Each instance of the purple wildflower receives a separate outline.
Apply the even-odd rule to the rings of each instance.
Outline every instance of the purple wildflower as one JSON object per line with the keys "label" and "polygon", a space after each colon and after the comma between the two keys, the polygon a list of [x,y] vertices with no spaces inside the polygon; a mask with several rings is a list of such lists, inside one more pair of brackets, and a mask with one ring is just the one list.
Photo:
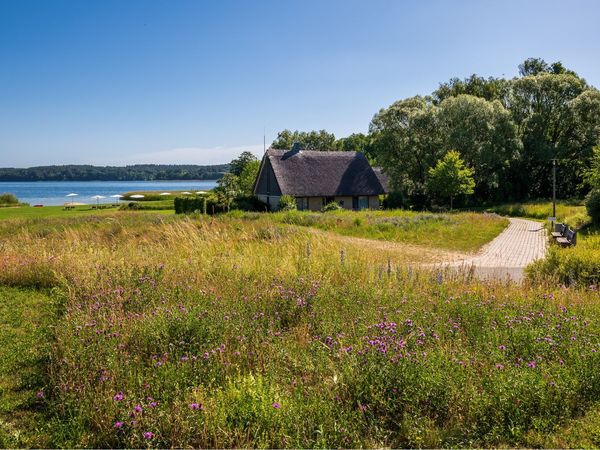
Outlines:
{"label": "purple wildflower", "polygon": [[202,410],[204,409],[202,405],[198,403],[194,402],[195,403],[191,403],[188,405],[190,409],[194,411],[198,410]]}
{"label": "purple wildflower", "polygon": [[43,391],[39,391],[36,393],[36,397],[40,399],[42,399],[46,396],[45,395]]}
{"label": "purple wildflower", "polygon": [[114,428],[119,429],[123,427],[124,423],[125,422],[119,421],[117,421],[116,423],[115,421]]}
{"label": "purple wildflower", "polygon": [[504,345],[500,345],[498,348],[502,351],[506,350],[506,346]]}
{"label": "purple wildflower", "polygon": [[149,432],[144,432],[143,435],[144,439],[149,440],[153,439],[154,435],[152,432],[148,431]]}
{"label": "purple wildflower", "polygon": [[527,366],[530,368],[534,368],[536,367],[536,363],[535,361],[531,361],[527,363]]}
{"label": "purple wildflower", "polygon": [[114,401],[120,401],[124,399],[124,395],[121,391],[117,393],[113,398]]}
{"label": "purple wildflower", "polygon": [[281,407],[281,405],[277,402],[275,402],[272,404],[273,408],[278,409],[282,408]]}
{"label": "purple wildflower", "polygon": [[134,412],[139,414],[140,413],[144,410],[143,409],[141,405],[136,405],[134,408]]}

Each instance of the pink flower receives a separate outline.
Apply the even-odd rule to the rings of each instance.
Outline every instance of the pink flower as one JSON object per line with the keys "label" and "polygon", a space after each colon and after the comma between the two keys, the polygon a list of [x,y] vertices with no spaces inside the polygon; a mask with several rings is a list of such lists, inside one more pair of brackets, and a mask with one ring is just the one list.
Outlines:
{"label": "pink flower", "polygon": [[124,399],[124,395],[123,392],[118,392],[113,398],[114,401],[120,401]]}
{"label": "pink flower", "polygon": [[134,408],[134,412],[139,414],[140,413],[143,411],[143,407],[142,409],[141,405],[136,405]]}
{"label": "pink flower", "polygon": [[281,405],[277,402],[275,402],[272,404],[273,408],[278,409],[282,408],[281,407]]}
{"label": "pink flower", "polygon": [[40,399],[42,399],[46,396],[45,395],[43,391],[39,391],[36,393],[36,397]]}
{"label": "pink flower", "polygon": [[124,423],[121,421],[117,421],[116,423],[115,421],[114,428],[119,429],[123,427]]}
{"label": "pink flower", "polygon": [[202,405],[198,403],[195,402],[188,405],[190,409],[194,411],[197,410],[202,410],[204,409]]}
{"label": "pink flower", "polygon": [[154,435],[153,433],[148,431],[149,432],[144,432],[143,435],[144,439],[149,440],[153,439]]}

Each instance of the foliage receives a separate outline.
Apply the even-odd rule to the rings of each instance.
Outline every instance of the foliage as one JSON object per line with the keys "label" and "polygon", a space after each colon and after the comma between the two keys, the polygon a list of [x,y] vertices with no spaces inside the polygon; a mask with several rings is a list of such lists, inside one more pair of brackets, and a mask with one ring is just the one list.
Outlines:
{"label": "foliage", "polygon": [[232,203],[237,196],[242,194],[239,183],[239,178],[235,175],[231,173],[226,173],[222,178],[217,181],[217,187],[213,191],[217,197],[219,205],[223,207],[225,210],[229,211]]}
{"label": "foliage", "polygon": [[337,149],[343,151],[350,151],[357,152],[368,153],[369,137],[361,133],[353,133],[347,137],[338,139],[336,143]]}
{"label": "foliage", "polygon": [[600,225],[600,188],[594,188],[587,196],[585,202],[587,212],[591,219],[593,224]]}
{"label": "foliage", "polygon": [[454,198],[459,195],[468,195],[473,193],[475,182],[473,179],[473,169],[464,166],[464,162],[460,157],[460,153],[456,151],[449,151],[435,166],[429,170],[428,189],[433,195],[450,199],[450,209],[452,209]]}
{"label": "foliage", "polygon": [[229,172],[237,176],[241,176],[243,172],[247,165],[252,163],[258,161],[255,155],[248,151],[244,151],[236,158],[229,163]]}
{"label": "foliage", "polygon": [[600,144],[593,148],[593,155],[590,161],[590,165],[584,172],[584,179],[588,186],[592,189],[600,189]]}
{"label": "foliage", "polygon": [[462,157],[467,165],[475,169],[474,177],[477,189],[476,194],[477,198],[492,198],[496,197],[505,198],[507,194],[510,195],[500,183],[506,179],[511,162],[517,159],[522,146],[517,136],[517,128],[511,119],[510,113],[502,105],[499,101],[489,101],[469,95],[460,95],[444,100],[440,106],[440,124],[444,149],[459,149]]}
{"label": "foliage", "polygon": [[138,180],[142,181],[159,180],[212,180],[220,178],[228,168],[227,164],[200,166],[196,165],[151,165],[133,165],[122,167],[79,165],[45,166],[26,168],[0,168],[0,181],[113,181]]}
{"label": "foliage", "polygon": [[289,195],[284,195],[280,197],[279,202],[279,209],[282,211],[295,211],[297,208],[297,204],[296,200],[293,196]]}
{"label": "foliage", "polygon": [[592,232],[588,235],[580,231],[577,236],[577,245],[572,247],[563,249],[553,245],[544,259],[537,261],[527,268],[527,272],[530,279],[538,281],[545,281],[549,280],[567,285],[594,286],[600,285],[600,234]]}
{"label": "foliage", "polygon": [[338,211],[342,209],[342,208],[338,202],[334,201],[333,201],[324,205],[321,210],[323,212]]}
{"label": "foliage", "polygon": [[176,197],[174,201],[175,214],[201,213],[206,214],[213,214],[226,211],[225,206],[219,200],[217,196],[212,194],[194,197]]}
{"label": "foliage", "polygon": [[241,172],[238,177],[238,181],[241,194],[247,196],[253,195],[254,184],[259,173],[260,165],[260,161],[256,160],[253,160],[244,165]]}
{"label": "foliage", "polygon": [[431,97],[414,97],[398,101],[378,112],[370,124],[370,142],[366,150],[391,178],[392,186],[411,205],[422,206],[428,203],[425,189],[428,171],[450,149],[459,148],[468,165],[475,169],[475,199],[481,202],[504,199],[523,200],[530,198],[549,197],[552,192],[551,159],[558,159],[557,188],[559,197],[583,197],[588,189],[583,182],[593,154],[592,148],[600,141],[600,92],[559,62],[548,64],[540,59],[529,59],[520,66],[521,76],[511,80],[491,78],[487,79],[474,75],[464,80],[454,79],[440,85]]}
{"label": "foliage", "polygon": [[10,193],[3,193],[1,194],[0,195],[0,205],[14,205],[19,204],[19,200],[18,199],[14,194]]}
{"label": "foliage", "polygon": [[307,132],[299,131],[291,131],[286,129],[278,133],[277,139],[270,146],[275,149],[284,149],[288,150],[292,148],[295,143],[299,143],[301,148],[307,150],[336,150],[336,140],[335,135],[324,130]]}

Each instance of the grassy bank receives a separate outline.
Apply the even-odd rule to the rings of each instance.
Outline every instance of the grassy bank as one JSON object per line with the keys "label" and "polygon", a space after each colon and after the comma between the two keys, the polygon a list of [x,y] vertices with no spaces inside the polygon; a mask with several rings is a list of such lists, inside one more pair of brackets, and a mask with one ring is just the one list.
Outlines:
{"label": "grassy bank", "polygon": [[[533,201],[535,202],[503,204],[485,208],[486,211],[512,217],[523,217],[530,218],[546,222],[553,212],[552,202],[546,201]],[[557,221],[566,223],[572,227],[579,228],[589,222],[585,207],[581,201],[574,200],[572,201],[558,201],[556,205],[556,213]]]}
{"label": "grassy bank", "polygon": [[373,211],[358,213],[344,210],[325,213],[319,213],[298,211],[280,212],[267,215],[255,213],[240,214],[239,212],[233,213],[233,217],[241,217],[251,220],[259,220],[317,228],[321,230],[334,232],[342,235],[427,246],[459,251],[470,252],[475,251],[498,235],[508,224],[508,220],[492,215],[469,213],[444,214],[422,213],[401,210],[385,211]]}
{"label": "grassy bank", "polygon": [[[363,239],[340,241],[338,228],[327,231],[288,225],[277,215],[204,217],[163,216],[145,213],[5,222],[0,229],[0,284],[23,287],[54,287],[54,299],[64,305],[64,314],[55,322],[45,384],[44,431],[47,446],[90,447],[388,447],[598,445],[590,435],[564,437],[563,430],[599,426],[596,405],[600,398],[597,368],[600,361],[600,308],[597,291],[536,285],[483,283],[451,274],[419,272],[408,268],[415,255],[400,248],[387,253]],[[437,245],[445,242],[426,239],[428,225],[413,230],[413,241]],[[463,216],[477,235],[475,215]],[[435,224],[439,228],[461,226],[451,220]],[[353,216],[368,222],[367,213]]]}

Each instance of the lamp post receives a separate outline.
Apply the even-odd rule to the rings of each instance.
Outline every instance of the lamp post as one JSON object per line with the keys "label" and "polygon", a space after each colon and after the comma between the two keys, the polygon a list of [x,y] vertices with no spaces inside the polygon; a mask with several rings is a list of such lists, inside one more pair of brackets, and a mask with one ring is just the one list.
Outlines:
{"label": "lamp post", "polygon": [[553,177],[553,209],[552,218],[553,216],[555,221],[556,219],[556,169],[557,159],[552,159]]}

